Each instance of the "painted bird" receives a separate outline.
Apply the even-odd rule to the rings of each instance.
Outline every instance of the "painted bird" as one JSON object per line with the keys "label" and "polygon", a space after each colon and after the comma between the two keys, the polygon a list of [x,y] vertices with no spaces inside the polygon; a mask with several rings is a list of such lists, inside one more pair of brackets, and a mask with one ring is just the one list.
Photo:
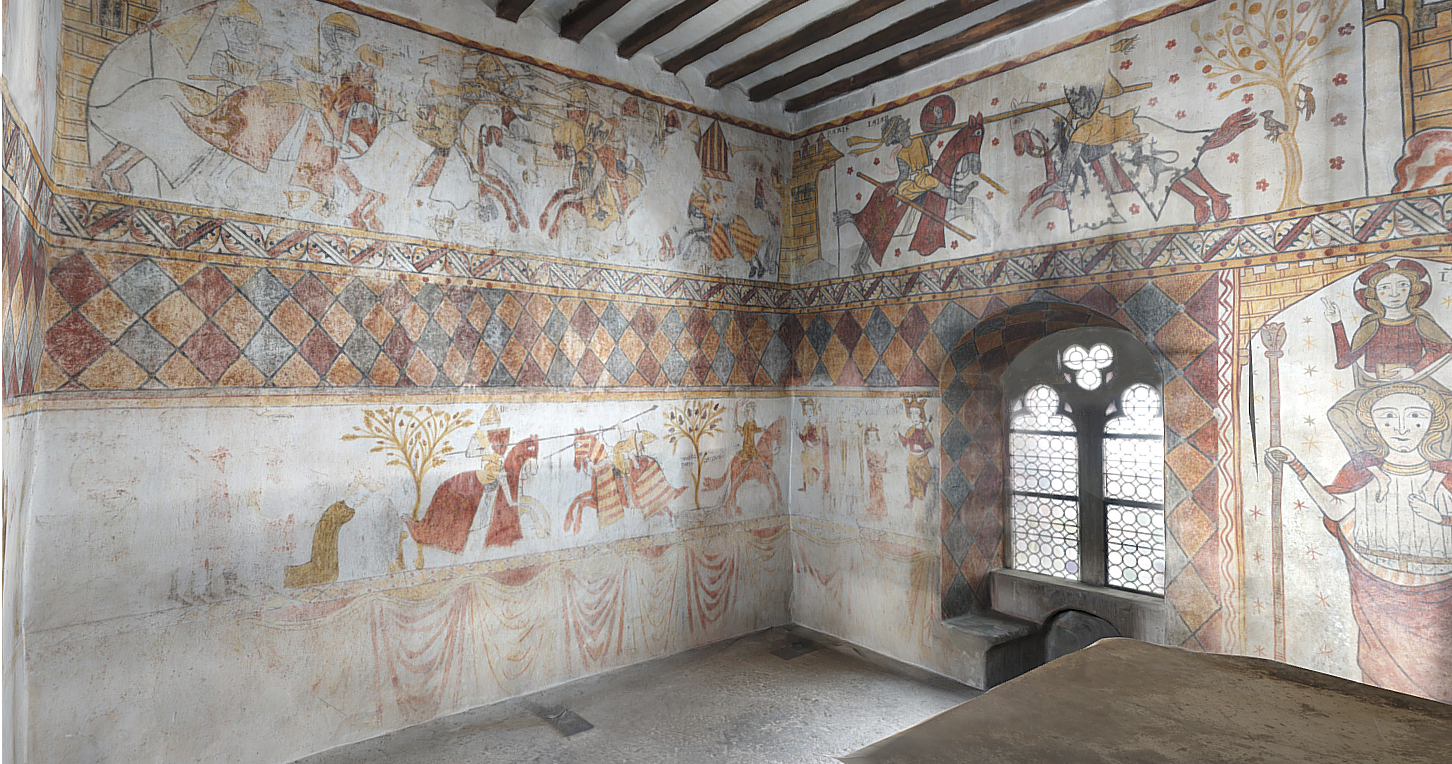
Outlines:
{"label": "painted bird", "polygon": [[1273,110],[1266,110],[1261,113],[1262,123],[1267,132],[1266,139],[1272,141],[1276,141],[1288,130],[1288,125],[1273,118]]}
{"label": "painted bird", "polygon": [[1129,52],[1135,47],[1137,40],[1137,35],[1131,37],[1119,40],[1113,43],[1110,48],[1110,51],[1116,53],[1125,53]]}
{"label": "painted bird", "polygon": [[1309,120],[1315,111],[1316,103],[1311,87],[1305,84],[1298,84],[1299,90],[1295,100],[1295,105],[1298,111],[1303,113],[1304,119]]}

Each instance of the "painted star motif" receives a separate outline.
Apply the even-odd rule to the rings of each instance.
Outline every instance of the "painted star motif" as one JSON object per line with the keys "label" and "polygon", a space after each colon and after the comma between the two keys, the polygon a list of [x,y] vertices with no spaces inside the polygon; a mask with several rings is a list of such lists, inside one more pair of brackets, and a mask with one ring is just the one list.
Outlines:
{"label": "painted star motif", "polygon": [[1303,510],[1307,509],[1306,503],[1302,500],[1297,500],[1293,505],[1296,510]]}
{"label": "painted star motif", "polygon": [[1257,655],[1255,656],[1264,658],[1266,654],[1264,647],[1259,645],[1254,648],[1254,653]]}
{"label": "painted star motif", "polygon": [[[1313,322],[1313,317],[1307,316],[1302,319],[1303,324],[1309,324]],[[1447,299],[1452,299],[1451,297]]]}
{"label": "painted star motif", "polygon": [[1315,340],[1311,337],[1306,337],[1303,341],[1304,349],[1316,349],[1317,346]]}
{"label": "painted star motif", "polygon": [[1258,598],[1252,603],[1258,615],[1263,612],[1265,606],[1262,600]]}
{"label": "painted star motif", "polygon": [[1318,605],[1330,608],[1329,597],[1325,592],[1317,592],[1316,598]]}
{"label": "painted star motif", "polygon": [[1252,516],[1258,518],[1262,516],[1263,512],[1259,506],[1253,506],[1251,510]]}
{"label": "painted star motif", "polygon": [[1343,385],[1342,381],[1339,379],[1332,379],[1331,384],[1334,390],[1339,391],[1342,389]]}
{"label": "painted star motif", "polygon": [[1301,390],[1298,394],[1303,397],[1309,398],[1315,391],[1310,388],[1306,388],[1308,389]]}
{"label": "painted star motif", "polygon": [[1256,551],[1252,556],[1253,560],[1258,564],[1263,561],[1263,553]]}
{"label": "painted star motif", "polygon": [[1308,546],[1305,553],[1308,558],[1313,559],[1318,559],[1321,554],[1322,553],[1318,550]]}
{"label": "painted star motif", "polygon": [[1452,308],[1452,295],[1444,297],[1442,301],[1444,308]]}
{"label": "painted star motif", "polygon": [[1325,658],[1330,658],[1332,654],[1332,648],[1328,645],[1323,645],[1317,650],[1317,654]]}
{"label": "painted star motif", "polygon": [[1309,450],[1320,451],[1319,442],[1314,435],[1303,440],[1302,444],[1305,449]]}
{"label": "painted star motif", "polygon": [[1304,373],[1308,376],[1312,376],[1319,371],[1313,366],[1307,365],[1302,368],[1304,368]]}
{"label": "painted star motif", "polygon": [[1307,416],[1303,418],[1304,424],[1314,426],[1314,418],[1311,416]]}

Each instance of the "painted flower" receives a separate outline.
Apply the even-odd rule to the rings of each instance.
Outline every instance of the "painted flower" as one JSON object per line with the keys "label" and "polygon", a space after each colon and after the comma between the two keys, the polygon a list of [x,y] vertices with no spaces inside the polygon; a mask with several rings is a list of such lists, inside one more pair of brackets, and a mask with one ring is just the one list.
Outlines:
{"label": "painted flower", "polygon": [[994,97],[991,101],[991,105],[993,106],[997,106],[999,102],[999,98],[998,97]]}
{"label": "painted flower", "polygon": [[1158,97],[1151,97],[1148,102],[1150,106],[1156,106],[1158,102]]}
{"label": "painted flower", "polygon": [[1167,41],[1165,45],[1165,50],[1170,50],[1177,46],[1177,42],[1175,39],[1170,39],[1172,40]]}
{"label": "painted flower", "polygon": [[1130,210],[1131,214],[1136,215],[1140,214],[1141,210],[1140,206],[1137,204],[1130,204]]}
{"label": "painted flower", "polygon": [[1047,89],[1047,82],[1040,82],[1037,89],[1041,92]]}
{"label": "painted flower", "polygon": [[944,147],[945,143],[945,142],[941,140],[937,142],[937,147],[940,149]]}
{"label": "painted flower", "polygon": [[876,165],[880,165],[880,158],[874,158],[873,162],[875,166]]}
{"label": "painted flower", "polygon": [[1238,163],[1240,156],[1237,152],[1231,152],[1226,156],[1228,163]]}
{"label": "painted flower", "polygon": [[857,201],[861,201],[862,197],[862,195],[860,192],[856,194],[856,199]]}
{"label": "painted flower", "polygon": [[1266,179],[1262,178],[1255,183],[1257,190],[1264,192],[1268,189],[1269,185],[1268,181]]}
{"label": "painted flower", "polygon": [[894,257],[900,257],[902,252],[901,248],[895,248],[894,253]]}
{"label": "painted flower", "polygon": [[1053,221],[1049,221],[1046,226],[1047,230],[1051,230],[1051,231],[1055,229],[1055,224]]}
{"label": "painted flower", "polygon": [[1215,82],[1211,82],[1207,84],[1207,91],[1212,91],[1216,90],[1218,86]]}
{"label": "painted flower", "polygon": [[996,137],[994,139],[993,137],[991,144],[995,146],[999,145],[1000,139]]}
{"label": "painted flower", "polygon": [[1348,36],[1352,34],[1355,29],[1354,23],[1348,23],[1338,28],[1338,32],[1340,36]]}
{"label": "painted flower", "polygon": [[995,192],[991,191],[988,191],[985,196],[987,200],[991,200],[995,197]]}
{"label": "painted flower", "polygon": [[1248,104],[1252,102],[1254,98],[1254,93],[1244,93],[1242,96],[1242,102]]}
{"label": "painted flower", "polygon": [[1338,73],[1332,80],[1333,84],[1340,86],[1346,85],[1348,81],[1348,76],[1344,73]]}
{"label": "painted flower", "polygon": [[1181,76],[1177,73],[1174,73],[1169,76],[1168,81],[1173,84],[1178,82]]}
{"label": "painted flower", "polygon": [[1331,169],[1335,170],[1339,170],[1343,169],[1344,163],[1344,158],[1340,156],[1337,156],[1330,159],[1329,162]]}
{"label": "painted flower", "polygon": [[959,245],[959,240],[955,239],[951,242],[950,247],[952,249],[957,249]]}
{"label": "painted flower", "polygon": [[847,169],[847,174],[851,175],[854,174],[854,168],[849,166]]}
{"label": "painted flower", "polygon": [[1335,126],[1339,127],[1344,126],[1347,122],[1347,116],[1343,113],[1336,113],[1330,121]]}
{"label": "painted flower", "polygon": [[1186,117],[1186,110],[1178,110],[1176,113],[1176,119],[1182,119]]}
{"label": "painted flower", "polygon": [[1126,59],[1120,62],[1119,67],[1122,70],[1127,70],[1131,68],[1132,64],[1131,60]]}

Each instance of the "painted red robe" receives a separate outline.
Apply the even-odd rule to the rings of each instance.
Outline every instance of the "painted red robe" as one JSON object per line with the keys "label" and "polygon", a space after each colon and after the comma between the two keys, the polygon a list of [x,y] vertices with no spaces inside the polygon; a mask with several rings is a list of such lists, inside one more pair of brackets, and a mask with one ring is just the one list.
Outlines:
{"label": "painted red robe", "polygon": [[[864,208],[853,215],[854,224],[869,247],[875,262],[880,265],[891,239],[895,236],[902,220],[911,207],[897,196],[895,182],[875,189]],[[944,225],[941,221],[947,213],[947,199],[931,192],[912,200],[933,216],[926,214],[920,215],[909,249],[925,256],[945,247]],[[975,134],[976,126],[969,125],[959,129],[945,147],[930,174],[942,184],[951,184],[956,166],[966,155],[978,152],[982,138],[981,133]]]}
{"label": "painted red robe", "polygon": [[416,522],[409,518],[404,518],[416,543],[437,547],[456,554],[463,550],[479,504],[486,487],[479,479],[477,471],[472,470],[454,476],[445,481],[436,491],[423,520]]}
{"label": "painted red robe", "polygon": [[[1327,530],[1336,538],[1344,554],[1350,578],[1352,611],[1358,627],[1358,661],[1363,681],[1383,688],[1452,703],[1452,586],[1452,579],[1419,585],[1392,582],[1356,553],[1339,523],[1323,517]],[[1369,486],[1375,478],[1369,470],[1382,462],[1381,458],[1363,452],[1352,459],[1339,473],[1335,482],[1326,489],[1334,495],[1348,494]],[[1431,469],[1443,475],[1442,485],[1452,491],[1452,462],[1434,462]]]}

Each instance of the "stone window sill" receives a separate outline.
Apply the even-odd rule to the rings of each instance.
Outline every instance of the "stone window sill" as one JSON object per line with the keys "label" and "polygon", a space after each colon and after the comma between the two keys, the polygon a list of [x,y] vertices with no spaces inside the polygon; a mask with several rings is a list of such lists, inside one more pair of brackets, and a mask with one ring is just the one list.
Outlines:
{"label": "stone window sill", "polygon": [[1066,610],[1080,610],[1110,622],[1123,636],[1157,644],[1166,644],[1166,606],[1163,598],[1113,588],[1093,586],[1079,582],[1023,571],[1001,568],[990,571],[991,605],[996,612],[1042,624],[1057,613]]}

